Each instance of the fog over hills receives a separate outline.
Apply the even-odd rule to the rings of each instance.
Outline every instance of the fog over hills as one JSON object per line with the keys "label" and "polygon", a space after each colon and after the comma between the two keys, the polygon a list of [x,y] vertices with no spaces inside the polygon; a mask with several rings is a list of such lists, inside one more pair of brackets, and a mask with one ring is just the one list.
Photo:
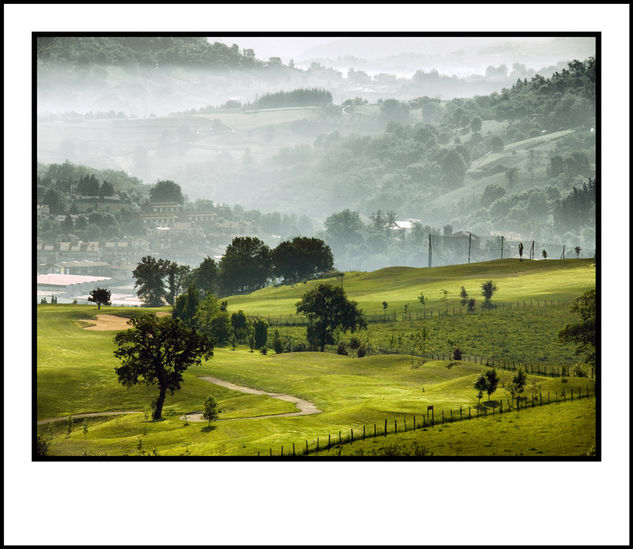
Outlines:
{"label": "fog over hills", "polygon": [[[456,231],[503,232],[555,242],[572,241],[592,248],[595,234],[595,179],[595,47],[593,38],[384,38],[122,37],[98,38],[51,38],[38,42],[38,162],[46,164],[69,162],[101,170],[119,170],[148,184],[167,179],[177,183],[189,200],[205,199],[265,212],[308,217],[315,232],[327,227],[328,218],[346,209],[361,216],[357,221],[384,233],[384,222],[419,223],[431,231],[448,224]],[[402,262],[402,258],[389,258],[389,238],[361,231],[353,245],[345,239],[355,232],[344,231],[335,246],[348,267],[364,265],[367,257],[378,256],[366,265],[374,267]]]}

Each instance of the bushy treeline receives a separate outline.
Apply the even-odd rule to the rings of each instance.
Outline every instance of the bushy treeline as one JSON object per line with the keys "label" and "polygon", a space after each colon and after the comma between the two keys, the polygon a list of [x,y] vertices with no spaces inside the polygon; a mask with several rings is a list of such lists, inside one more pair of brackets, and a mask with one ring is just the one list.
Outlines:
{"label": "bushy treeline", "polygon": [[172,261],[147,256],[143,257],[133,272],[139,297],[147,306],[159,306],[165,303],[173,304],[175,297],[192,284],[202,292],[210,292],[216,295],[223,296],[251,292],[264,287],[271,283],[293,283],[318,278],[333,269],[333,257],[331,249],[320,238],[298,237],[280,243],[276,248],[272,249],[257,237],[235,237],[218,263],[208,256],[195,268]]}
{"label": "bushy treeline", "polygon": [[48,186],[52,186],[61,190],[68,189],[73,185],[77,185],[82,179],[89,178],[109,182],[113,187],[119,191],[134,191],[147,194],[149,187],[136,177],[128,175],[126,172],[119,170],[105,169],[101,170],[65,161],[62,165],[57,163],[49,164],[37,163],[37,171],[38,185]]}
{"label": "bushy treeline", "polygon": [[95,64],[136,64],[143,65],[170,64],[191,65],[221,68],[254,67],[263,64],[256,59],[251,49],[241,53],[236,44],[231,46],[218,42],[211,43],[203,37],[37,37],[37,51],[38,61],[58,63],[69,63],[74,65]]}
{"label": "bushy treeline", "polygon": [[518,79],[512,87],[486,96],[477,96],[471,99],[456,99],[448,102],[443,122],[458,127],[468,126],[475,117],[485,120],[507,120],[521,123],[516,126],[530,127],[530,131],[546,130],[550,131],[583,126],[589,128],[595,126],[595,99],[596,89],[595,58],[591,57],[584,61],[575,60],[569,63],[567,67],[555,72],[551,77],[547,78],[537,74],[530,79]]}
{"label": "bushy treeline", "polygon": [[325,89],[313,88],[311,89],[296,89],[288,92],[282,91],[266,94],[259,98],[253,105],[257,108],[303,107],[306,106],[322,106],[332,104],[332,94]]}

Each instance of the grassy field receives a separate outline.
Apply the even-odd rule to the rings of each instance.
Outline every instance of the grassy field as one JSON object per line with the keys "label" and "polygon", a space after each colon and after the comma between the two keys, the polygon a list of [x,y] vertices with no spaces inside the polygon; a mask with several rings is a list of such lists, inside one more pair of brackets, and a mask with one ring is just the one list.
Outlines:
{"label": "grassy field", "polygon": [[[542,365],[570,365],[577,362],[573,345],[562,345],[558,339],[558,330],[568,322],[576,322],[578,318],[566,304],[552,306],[503,308],[444,316],[415,320],[403,320],[369,323],[367,329],[355,334],[372,353],[410,353],[412,334],[424,326],[429,333],[429,347],[427,351],[439,355],[451,353],[457,345],[464,355]],[[271,333],[278,329],[283,342],[289,337],[293,342],[305,340],[306,327],[302,326],[282,326],[272,326]],[[348,342],[353,334],[342,334],[342,340]],[[335,353],[335,345],[327,349]]]}
{"label": "grassy field", "polygon": [[493,416],[481,417],[475,419],[400,433],[357,440],[350,444],[343,444],[315,454],[321,456],[391,456],[397,455],[418,456],[570,456],[595,455],[595,435],[596,427],[595,398],[584,400],[555,404]]}
{"label": "grassy field", "polygon": [[[595,284],[595,259],[580,259],[536,261],[520,261],[516,259],[506,259],[471,264],[429,268],[391,267],[371,272],[346,272],[342,283],[348,297],[356,301],[366,314],[383,315],[382,301],[387,301],[389,313],[402,314],[405,303],[412,314],[444,310],[446,306],[441,300],[443,288],[448,290],[448,308],[459,308],[459,293],[462,285],[481,305],[481,283],[492,279],[499,288],[492,300],[500,305],[525,300],[551,300],[570,301]],[[323,282],[340,284],[339,279],[326,279],[279,287],[268,287],[245,296],[232,296],[227,299],[230,309],[242,309],[248,314],[274,317],[296,314],[296,303],[307,290]],[[425,307],[419,304],[418,298],[422,292],[429,300]]]}
{"label": "grassy field", "polygon": [[[262,455],[282,445],[288,448],[322,437],[387,421],[412,421],[413,416],[421,417],[429,404],[446,413],[477,406],[476,391],[471,387],[484,366],[475,363],[432,360],[414,368],[407,354],[372,354],[363,358],[312,352],[261,355],[244,349],[216,348],[214,358],[186,372],[182,389],[166,399],[163,422],[147,422],[142,412],[156,395],[155,387],[123,388],[115,376],[114,331],[91,331],[83,329],[97,312],[95,306],[69,305],[45,305],[37,307],[37,416],[38,420],[90,412],[136,411],[140,413],[87,419],[88,433],[84,436],[79,418],[73,431],[67,436],[65,422],[39,426],[38,431],[51,442],[50,455],[133,455],[154,451],[160,455]],[[429,296],[432,289],[465,285],[476,290],[481,280],[493,278],[499,286],[499,301],[535,296],[569,300],[594,284],[594,270],[591,261],[512,262],[508,261],[431,269],[387,269],[375,272],[346,274],[345,289],[365,307],[376,310],[388,292],[390,304],[403,304],[422,291]],[[498,351],[523,356],[534,347],[534,356],[555,364],[573,361],[573,350],[555,344],[555,332],[568,317],[560,306],[538,309],[495,309],[481,313],[424,321],[438,342],[455,334],[465,351],[490,356]],[[270,304],[285,302],[277,311],[288,312],[309,285],[263,290],[250,296],[229,297],[229,309],[263,313]],[[251,418],[295,411],[294,405],[263,395],[250,395],[220,387],[199,378],[207,375],[268,392],[289,394],[313,402],[322,412],[318,414],[292,417]],[[529,375],[541,394],[593,390],[593,381],[586,378],[558,378]],[[200,410],[207,395],[212,395],[220,402],[220,419],[209,428],[203,423],[179,420],[184,413]],[[420,324],[411,321],[369,325],[379,343],[406,333]],[[107,308],[106,313],[129,316],[155,311],[144,309]],[[488,407],[507,397],[502,389],[497,390]],[[569,445],[564,452],[586,452],[584,440],[582,449]],[[449,445],[432,450],[436,456],[448,451]],[[433,301],[427,305],[427,311],[441,306]],[[547,409],[564,410],[566,405],[553,405]],[[536,423],[527,429],[540,430]]]}

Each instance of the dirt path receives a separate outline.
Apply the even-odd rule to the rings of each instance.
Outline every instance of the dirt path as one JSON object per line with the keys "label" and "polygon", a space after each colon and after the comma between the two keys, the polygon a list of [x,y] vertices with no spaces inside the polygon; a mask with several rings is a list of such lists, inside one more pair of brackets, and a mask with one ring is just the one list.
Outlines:
{"label": "dirt path", "polygon": [[[104,417],[108,416],[129,414],[144,413],[140,411],[112,411],[110,412],[102,412],[86,413],[74,414],[70,416],[74,419],[79,418],[100,417]],[[51,419],[38,420],[37,423],[39,425],[63,421],[67,421],[68,416],[64,416],[66,417],[50,418]]]}
{"label": "dirt path", "polygon": [[[228,418],[225,420],[248,419],[257,419],[273,417],[286,417],[316,414],[322,412],[314,404],[306,400],[286,394],[266,392],[261,390],[235,384],[210,376],[204,376],[199,378],[212,383],[233,390],[248,394],[262,394],[281,400],[293,403],[300,411],[251,417],[249,418]],[[181,419],[186,419],[190,421],[205,421],[202,417],[202,412],[194,412],[181,416]]]}
{"label": "dirt path", "polygon": [[[322,412],[314,404],[306,400],[286,394],[265,392],[260,390],[244,386],[237,385],[211,376],[204,376],[199,378],[211,383],[216,384],[236,391],[248,394],[262,394],[295,404],[299,411],[285,413],[246,417],[218,419],[221,421],[231,421],[245,419],[261,419],[275,417],[285,417],[316,414]],[[140,411],[112,411],[110,412],[101,412],[72,414],[72,418],[104,417],[116,415],[133,414],[144,413]],[[179,417],[191,421],[207,421],[202,418],[202,412],[192,412]],[[67,421],[68,416],[46,419],[37,421],[38,425],[46,424],[54,422]]]}

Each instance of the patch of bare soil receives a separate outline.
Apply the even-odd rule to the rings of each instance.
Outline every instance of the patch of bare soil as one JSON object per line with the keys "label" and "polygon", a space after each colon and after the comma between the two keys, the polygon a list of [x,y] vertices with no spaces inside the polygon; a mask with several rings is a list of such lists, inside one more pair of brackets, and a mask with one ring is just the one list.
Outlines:
{"label": "patch of bare soil", "polygon": [[127,323],[130,318],[115,316],[116,315],[98,314],[95,319],[81,319],[85,322],[92,324],[87,326],[83,329],[95,331],[117,331],[129,329],[130,327]]}

